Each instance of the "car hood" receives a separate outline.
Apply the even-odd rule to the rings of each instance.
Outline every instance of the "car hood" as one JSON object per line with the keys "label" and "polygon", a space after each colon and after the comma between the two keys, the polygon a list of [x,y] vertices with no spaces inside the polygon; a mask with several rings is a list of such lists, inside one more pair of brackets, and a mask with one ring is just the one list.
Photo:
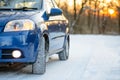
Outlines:
{"label": "car hood", "polygon": [[38,12],[0,12],[0,31],[1,33],[7,23],[8,22],[12,20],[21,19],[29,19],[31,16],[36,14]]}
{"label": "car hood", "polygon": [[8,20],[17,19],[28,18],[33,15],[37,13],[38,12],[0,12],[0,23],[2,19],[3,20],[6,21],[6,18]]}

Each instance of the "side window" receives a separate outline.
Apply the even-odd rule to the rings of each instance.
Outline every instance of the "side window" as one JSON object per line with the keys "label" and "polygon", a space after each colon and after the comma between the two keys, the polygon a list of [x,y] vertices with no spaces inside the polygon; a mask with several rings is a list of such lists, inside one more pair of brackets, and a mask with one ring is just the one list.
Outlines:
{"label": "side window", "polygon": [[48,3],[50,8],[54,8],[54,5],[52,1],[50,0],[48,0]]}
{"label": "side window", "polygon": [[54,0],[52,0],[54,7],[58,7],[56,1]]}

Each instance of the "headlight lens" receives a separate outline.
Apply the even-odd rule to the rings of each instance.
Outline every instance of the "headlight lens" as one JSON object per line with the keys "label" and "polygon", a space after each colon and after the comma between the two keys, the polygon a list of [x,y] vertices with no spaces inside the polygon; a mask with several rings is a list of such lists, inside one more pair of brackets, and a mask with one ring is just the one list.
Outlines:
{"label": "headlight lens", "polygon": [[4,32],[17,31],[30,30],[34,30],[35,29],[35,25],[34,22],[28,19],[24,19],[26,20],[14,20],[7,23],[5,27]]}

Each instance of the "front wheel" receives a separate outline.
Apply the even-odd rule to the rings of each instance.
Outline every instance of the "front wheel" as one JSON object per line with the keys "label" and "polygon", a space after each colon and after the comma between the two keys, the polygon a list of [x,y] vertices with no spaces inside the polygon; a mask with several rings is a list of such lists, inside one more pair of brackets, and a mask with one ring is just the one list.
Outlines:
{"label": "front wheel", "polygon": [[41,41],[38,46],[38,55],[36,61],[32,66],[32,70],[33,74],[44,74],[46,70],[46,60],[45,47],[45,40],[42,36]]}
{"label": "front wheel", "polygon": [[67,60],[69,57],[69,43],[67,39],[64,46],[64,50],[63,51],[59,53],[59,59],[62,60]]}

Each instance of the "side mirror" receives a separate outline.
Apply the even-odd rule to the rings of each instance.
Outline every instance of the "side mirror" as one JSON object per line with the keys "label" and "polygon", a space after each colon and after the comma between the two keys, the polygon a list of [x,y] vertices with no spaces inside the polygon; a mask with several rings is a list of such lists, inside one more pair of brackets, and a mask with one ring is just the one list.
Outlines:
{"label": "side mirror", "polygon": [[50,13],[47,15],[51,16],[62,15],[63,11],[59,8],[51,8]]}

